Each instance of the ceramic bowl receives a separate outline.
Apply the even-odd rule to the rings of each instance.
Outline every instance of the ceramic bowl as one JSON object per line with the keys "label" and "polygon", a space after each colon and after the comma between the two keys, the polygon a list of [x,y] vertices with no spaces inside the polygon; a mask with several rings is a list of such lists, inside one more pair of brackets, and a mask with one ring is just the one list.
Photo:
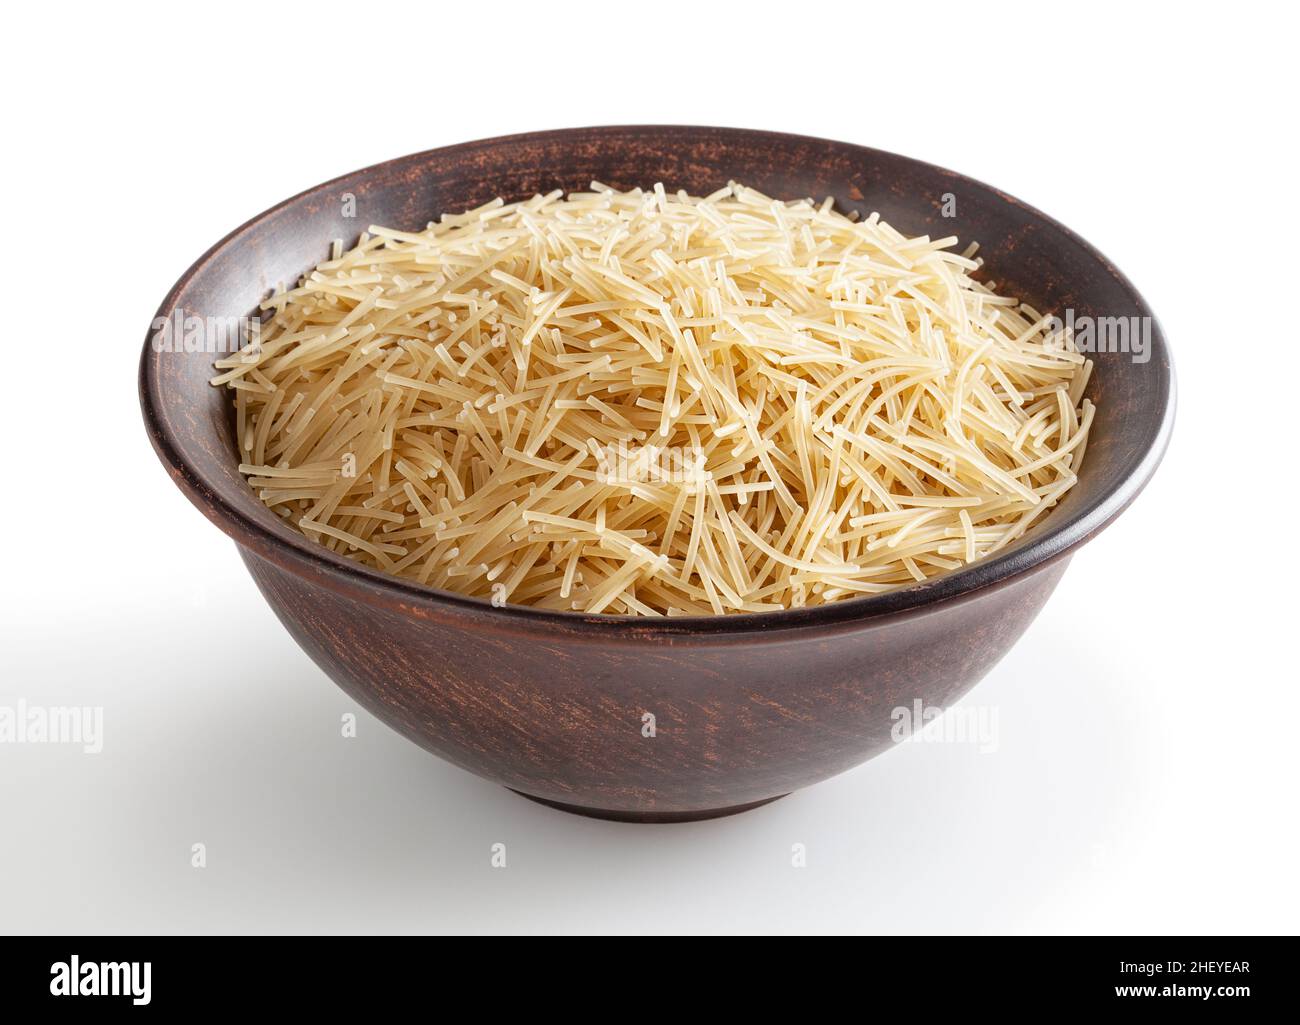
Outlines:
{"label": "ceramic bowl", "polygon": [[478,141],[396,159],[319,185],[255,217],[212,247],[175,283],[157,318],[249,316],[277,282],[292,282],[327,256],[332,239],[352,242],[372,222],[414,231],[443,212],[457,212],[500,196],[511,201],[554,189],[584,189],[594,179],[622,189],[656,184],[704,195],[735,179],[782,199],[833,197],[840,210],[876,211],[903,232],[979,240],[989,277],[1041,310],[1073,310],[1076,317],[1123,317],[1148,331],[1145,352],[1099,352],[1088,392],[1098,408],[1078,485],[1017,544],[962,570],[893,592],[802,610],[708,618],[632,619],[503,607],[384,575],[326,550],[285,524],[259,501],[238,471],[228,391],[210,387],[212,352],[157,351],[152,324],[141,362],[140,395],[149,437],[172,478],[208,518],[233,538],[261,592],[294,638],[329,677],[381,721],[446,760],[534,799],[578,813],[637,821],[683,821],[742,811],[835,775],[891,747],[897,708],[948,706],[975,684],[1013,645],[1049,597],[1076,550],[1120,514],[1152,476],[1171,432],[1175,386],[1166,342],[1144,298],[1104,256],[1068,228],[1002,192],[947,170],[862,146],[788,135],[722,128],[642,126],[565,130]]}

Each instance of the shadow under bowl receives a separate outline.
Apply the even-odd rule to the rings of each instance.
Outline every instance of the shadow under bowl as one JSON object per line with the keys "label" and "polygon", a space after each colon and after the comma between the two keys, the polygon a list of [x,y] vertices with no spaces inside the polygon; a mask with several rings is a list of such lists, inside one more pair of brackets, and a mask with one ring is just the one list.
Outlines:
{"label": "shadow under bowl", "polygon": [[[144,345],[139,391],[150,440],[180,489],[233,540],[267,601],[299,644],[344,691],[383,722],[444,759],[543,803],[591,815],[634,821],[684,821],[744,810],[849,769],[890,746],[896,708],[947,707],[976,683],[1010,648],[1048,599],[1074,550],[1114,519],[1149,481],[1167,444],[1173,421],[1174,377],[1164,336],[1142,296],[1098,251],[1058,222],[991,187],[922,162],[860,146],[790,135],[723,128],[642,126],[562,130],[467,143],[393,160],[317,186],[261,214],[216,244],[182,276],[163,302]],[[999,290],[1062,316],[1120,319],[1148,332],[1146,350],[1097,352],[1088,394],[1098,407],[1078,485],[1016,545],[964,569],[897,591],[813,608],[764,614],[659,620],[560,613],[490,603],[391,577],[335,554],[298,533],[263,505],[239,473],[227,391],[209,386],[214,354],[155,344],[161,324],[249,316],[277,282],[292,283],[326,257],[333,239],[352,244],[369,223],[417,231],[428,221],[502,196],[509,201],[556,189],[583,190],[594,180],[622,189],[656,184],[705,195],[735,179],[780,199],[833,197],[839,210],[879,214],[906,234],[977,240]]]}

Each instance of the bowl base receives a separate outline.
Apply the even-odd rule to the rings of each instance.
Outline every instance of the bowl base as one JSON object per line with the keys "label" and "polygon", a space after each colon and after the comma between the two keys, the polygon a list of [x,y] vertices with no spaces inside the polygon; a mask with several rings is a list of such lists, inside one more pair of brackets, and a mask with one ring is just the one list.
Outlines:
{"label": "bowl base", "polygon": [[648,811],[644,812],[594,808],[555,801],[528,794],[511,788],[506,788],[526,799],[561,811],[593,818],[616,821],[640,823],[674,823],[706,820],[738,814],[770,803],[789,794],[782,794],[752,802],[728,807],[695,811],[661,812]]}

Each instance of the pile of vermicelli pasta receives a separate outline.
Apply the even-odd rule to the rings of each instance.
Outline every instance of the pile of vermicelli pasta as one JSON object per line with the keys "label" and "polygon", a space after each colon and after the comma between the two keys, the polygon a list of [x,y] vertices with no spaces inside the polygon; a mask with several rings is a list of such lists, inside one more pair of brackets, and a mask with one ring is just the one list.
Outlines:
{"label": "pile of vermicelli pasta", "polygon": [[487,205],[407,233],[373,226],[349,252],[341,245],[295,287],[269,297],[259,339],[218,366],[214,383],[234,388],[241,469],[264,502],[302,532],[341,555],[428,585],[504,603],[609,614],[705,615],[791,608],[881,592],[960,567],[1016,540],[1074,484],[1094,411],[1082,394],[1092,366],[1038,312],[972,278],[975,246],[956,254],[955,239],[908,238],[875,217],[858,222],[814,201],[779,202],[736,184],[703,199],[656,189],[618,192],[593,182],[592,191]]}

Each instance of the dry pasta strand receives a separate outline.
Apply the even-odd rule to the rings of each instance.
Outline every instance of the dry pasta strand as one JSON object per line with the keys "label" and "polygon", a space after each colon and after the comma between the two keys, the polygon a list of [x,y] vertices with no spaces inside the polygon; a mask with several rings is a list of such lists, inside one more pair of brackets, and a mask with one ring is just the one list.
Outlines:
{"label": "dry pasta strand", "polygon": [[295,285],[268,298],[258,346],[217,362],[213,381],[234,393],[244,473],[263,501],[289,523],[344,557],[426,584],[491,600],[600,614],[690,615],[758,612],[820,604],[905,586],[985,557],[1022,536],[1074,486],[1096,409],[1083,394],[1092,367],[1067,338],[1049,334],[1049,318],[980,282],[973,247],[955,252],[956,239],[908,238],[877,217],[850,219],[824,203],[777,201],[734,182],[704,199],[656,188],[621,192],[593,182],[590,191],[489,204],[410,232],[372,226],[350,250],[336,242],[327,259]]}

